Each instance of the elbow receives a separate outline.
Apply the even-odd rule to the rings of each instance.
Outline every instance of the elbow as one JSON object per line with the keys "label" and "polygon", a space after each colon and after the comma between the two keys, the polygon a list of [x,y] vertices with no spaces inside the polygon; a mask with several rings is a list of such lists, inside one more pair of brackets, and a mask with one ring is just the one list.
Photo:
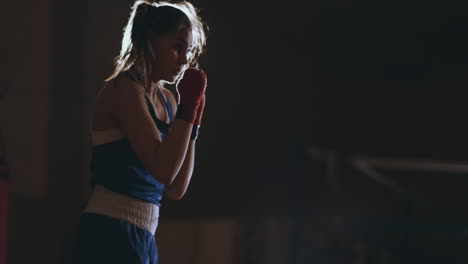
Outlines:
{"label": "elbow", "polygon": [[157,181],[166,186],[170,185],[172,184],[174,179],[168,178],[164,178],[160,179],[156,178]]}
{"label": "elbow", "polygon": [[185,193],[186,192],[177,192],[173,190],[168,190],[166,193],[168,198],[172,200],[180,200],[184,197]]}
{"label": "elbow", "polygon": [[179,201],[180,200],[184,197],[184,195],[181,195],[177,196],[169,196],[170,199],[173,200]]}
{"label": "elbow", "polygon": [[172,184],[177,175],[177,173],[175,172],[159,170],[153,170],[152,173],[153,176],[158,182],[167,186]]}
{"label": "elbow", "polygon": [[168,186],[166,185],[171,185],[173,181],[173,179],[169,178],[157,178],[156,176],[156,180],[162,184]]}

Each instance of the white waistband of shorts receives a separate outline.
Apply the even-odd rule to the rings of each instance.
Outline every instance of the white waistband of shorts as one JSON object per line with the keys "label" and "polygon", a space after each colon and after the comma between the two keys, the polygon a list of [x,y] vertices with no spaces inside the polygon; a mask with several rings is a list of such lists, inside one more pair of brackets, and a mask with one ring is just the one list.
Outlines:
{"label": "white waistband of shorts", "polygon": [[96,185],[92,193],[84,212],[100,214],[126,221],[150,232],[154,235],[158,224],[159,214],[159,206],[155,204],[114,192],[100,185]]}

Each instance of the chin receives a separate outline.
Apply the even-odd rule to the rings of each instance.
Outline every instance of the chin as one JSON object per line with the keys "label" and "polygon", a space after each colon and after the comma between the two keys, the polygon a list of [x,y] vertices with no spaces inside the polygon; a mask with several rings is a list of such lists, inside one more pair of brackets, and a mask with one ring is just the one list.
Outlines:
{"label": "chin", "polygon": [[175,74],[170,76],[166,79],[168,81],[166,82],[172,83],[176,82],[179,78],[180,80],[181,75],[180,72],[179,74]]}
{"label": "chin", "polygon": [[170,78],[166,78],[165,82],[171,84],[173,84],[176,80],[176,76],[171,76]]}

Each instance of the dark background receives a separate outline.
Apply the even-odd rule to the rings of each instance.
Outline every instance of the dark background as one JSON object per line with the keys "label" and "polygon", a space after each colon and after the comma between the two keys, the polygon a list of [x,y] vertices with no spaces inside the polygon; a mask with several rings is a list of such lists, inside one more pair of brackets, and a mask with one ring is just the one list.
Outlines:
{"label": "dark background", "polygon": [[[307,147],[316,146],[348,155],[355,154],[417,160],[466,161],[466,81],[468,46],[466,4],[437,1],[268,1],[228,1],[200,0],[194,2],[209,28],[207,50],[200,63],[208,76],[206,115],[198,145],[196,171],[189,191],[182,201],[168,201],[161,212],[167,219],[232,217],[241,219],[245,225],[271,211],[298,219],[309,206],[301,194],[321,190],[320,171],[308,174],[312,162],[306,153]],[[39,194],[29,195],[29,191],[18,191],[12,197],[11,248],[13,263],[28,263],[21,245],[33,234],[37,234],[26,247],[51,263],[60,258],[55,252],[67,238],[67,230],[74,225],[75,217],[87,194],[90,113],[95,95],[112,69],[112,61],[119,51],[121,32],[127,18],[132,1],[50,1],[39,2],[6,3],[3,20],[7,30],[1,39],[6,45],[2,81],[14,98],[3,113],[7,120],[6,146],[11,155],[13,189],[28,190],[38,185],[28,184],[36,172],[17,173],[29,164],[20,160],[30,149],[40,149],[29,160],[45,155],[47,164]],[[438,175],[437,180],[431,181],[426,177],[413,178],[413,184],[443,190],[434,199],[450,194],[453,186],[465,186],[464,180],[455,183],[444,175]],[[377,187],[348,178],[357,194]],[[463,209],[454,205],[464,203],[463,188],[459,188],[460,196],[451,202],[454,212]],[[35,117],[35,105],[45,106],[46,111]],[[46,145],[23,142],[20,137],[33,139]],[[43,77],[47,78],[39,90],[34,83]],[[24,126],[21,120],[37,125]],[[30,109],[31,115],[24,115],[24,109]],[[375,210],[364,203],[360,207]],[[351,174],[341,173],[344,178]]]}

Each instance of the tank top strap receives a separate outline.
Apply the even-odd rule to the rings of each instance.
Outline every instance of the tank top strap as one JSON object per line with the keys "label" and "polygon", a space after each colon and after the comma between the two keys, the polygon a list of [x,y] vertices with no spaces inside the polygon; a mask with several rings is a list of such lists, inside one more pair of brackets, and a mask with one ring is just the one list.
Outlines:
{"label": "tank top strap", "polygon": [[[167,97],[161,90],[157,90],[160,97],[163,101],[168,114],[170,123],[172,123],[173,119],[173,110],[172,106]],[[159,120],[156,116],[156,114],[148,95],[145,92],[145,97],[147,102],[148,108],[153,119],[159,121]],[[139,77],[136,73],[130,70],[127,72],[132,80],[142,83],[141,79]]]}
{"label": "tank top strap", "polygon": [[159,90],[159,94],[163,100],[169,116],[170,124],[173,120],[173,110],[172,106],[167,97],[164,93]]}
{"label": "tank top strap", "polygon": [[159,121],[159,120],[156,115],[156,113],[150,100],[147,94],[145,92],[145,97],[148,109],[152,118],[154,119],[152,120],[156,120]]}

